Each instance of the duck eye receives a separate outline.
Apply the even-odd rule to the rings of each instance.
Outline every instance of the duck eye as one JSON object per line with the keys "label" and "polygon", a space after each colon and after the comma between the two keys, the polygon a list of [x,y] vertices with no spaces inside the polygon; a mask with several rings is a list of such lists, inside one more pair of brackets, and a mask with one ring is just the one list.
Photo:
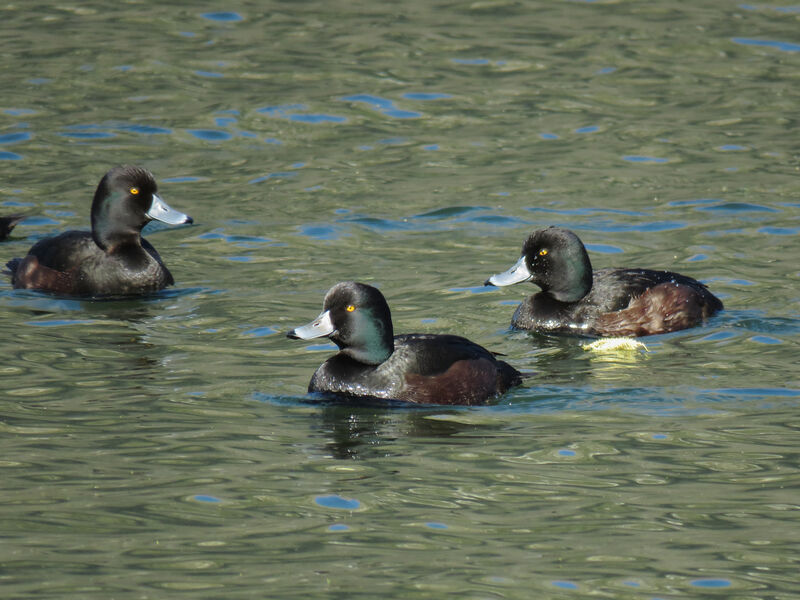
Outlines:
{"label": "duck eye", "polygon": [[355,306],[351,304],[347,305],[345,310],[348,312],[352,312],[355,311]]}
{"label": "duck eye", "polygon": [[138,195],[139,193],[139,188],[135,187],[133,187],[129,189],[129,193],[132,195]]}
{"label": "duck eye", "polygon": [[548,253],[548,251],[545,247],[538,252],[539,257],[540,256],[546,256]]}

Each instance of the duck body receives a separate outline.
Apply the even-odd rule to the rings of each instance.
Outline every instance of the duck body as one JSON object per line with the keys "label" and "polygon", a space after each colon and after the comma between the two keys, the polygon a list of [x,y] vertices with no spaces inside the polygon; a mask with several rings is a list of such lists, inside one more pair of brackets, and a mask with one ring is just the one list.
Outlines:
{"label": "duck body", "polygon": [[98,186],[91,209],[92,231],[68,231],[56,236],[42,239],[33,246],[25,257],[13,259],[7,263],[15,288],[32,289],[67,295],[99,297],[138,295],[154,292],[174,283],[174,278],[153,246],[141,236],[141,229],[152,219],[175,225],[193,222],[190,217],[167,206],[156,193],[156,183],[149,171],[136,167],[116,167],[105,175]]}
{"label": "duck body", "polygon": [[394,337],[394,350],[389,358],[378,365],[371,365],[360,362],[345,354],[339,353],[330,358],[318,368],[312,377],[308,388],[309,392],[331,393],[355,397],[371,397],[423,404],[470,405],[485,403],[489,399],[500,395],[521,381],[519,373],[508,364],[495,358],[489,351],[465,338],[453,335],[407,334]]}
{"label": "duck body", "polygon": [[445,334],[407,334],[394,336],[388,306],[377,288],[354,282],[343,282],[331,289],[326,296],[324,312],[311,324],[292,330],[288,336],[297,339],[310,339],[314,337],[329,337],[341,350],[322,364],[311,378],[307,391],[349,398],[373,398],[423,404],[468,405],[483,404],[522,382],[520,373],[481,346],[463,337]]}
{"label": "duck body", "polygon": [[575,234],[565,229],[551,227],[531,233],[523,246],[522,256],[512,268],[487,280],[486,284],[501,285],[530,281],[540,286],[543,290],[525,299],[516,310],[512,319],[512,326],[519,329],[551,333],[570,333],[602,337],[617,336],[642,336],[669,332],[693,327],[723,308],[723,304],[705,285],[690,277],[669,271],[631,268],[610,268],[593,271],[584,246]]}
{"label": "duck body", "polygon": [[75,296],[137,295],[154,292],[174,284],[174,278],[153,246],[143,237],[139,243],[107,253],[96,244],[89,231],[68,231],[57,236],[41,240],[32,247],[24,258],[11,261],[8,266],[12,272],[12,282],[15,288],[33,289]]}

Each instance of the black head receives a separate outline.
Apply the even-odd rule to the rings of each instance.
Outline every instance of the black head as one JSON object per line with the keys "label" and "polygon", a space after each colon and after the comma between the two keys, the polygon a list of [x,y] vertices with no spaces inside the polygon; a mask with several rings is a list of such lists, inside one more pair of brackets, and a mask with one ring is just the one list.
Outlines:
{"label": "black head", "polygon": [[379,364],[387,360],[394,350],[393,331],[390,310],[382,293],[372,286],[355,282],[342,282],[331,288],[325,296],[322,313],[313,322],[288,332],[288,337],[295,339],[309,339],[321,337],[328,337],[346,354],[360,362],[368,364]]}
{"label": "black head", "polygon": [[592,286],[592,266],[583,243],[575,234],[568,230],[555,227],[534,231],[523,244],[522,255],[518,262],[505,272],[491,277],[486,281],[487,285],[504,286],[529,280],[541,287],[544,292],[561,302],[576,302],[588,294]]}
{"label": "black head", "polygon": [[548,228],[535,231],[529,236],[523,245],[522,253],[531,276],[530,280],[556,299],[562,302],[574,302],[580,300],[592,289],[592,266],[587,251],[578,236],[568,230],[552,226]]}
{"label": "black head", "polygon": [[157,185],[152,174],[145,169],[133,166],[119,166],[108,171],[101,180],[96,190],[91,211],[92,232],[95,242],[103,249],[109,251],[128,243],[140,243],[140,232],[148,222],[155,219],[170,224],[193,223],[191,217],[172,209],[163,202],[157,194]]}

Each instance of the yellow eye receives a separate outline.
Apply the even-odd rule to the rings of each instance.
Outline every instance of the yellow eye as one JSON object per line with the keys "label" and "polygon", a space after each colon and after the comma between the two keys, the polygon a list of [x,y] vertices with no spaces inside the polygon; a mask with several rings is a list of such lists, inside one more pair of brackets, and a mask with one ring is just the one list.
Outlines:
{"label": "yellow eye", "polygon": [[548,254],[548,250],[544,248],[538,252],[539,257],[540,256],[545,256]]}
{"label": "yellow eye", "polygon": [[129,193],[132,195],[137,195],[139,194],[139,190],[137,187],[133,187],[129,189]]}
{"label": "yellow eye", "polygon": [[348,312],[352,312],[354,311],[356,307],[353,305],[351,304],[346,306],[346,311]]}

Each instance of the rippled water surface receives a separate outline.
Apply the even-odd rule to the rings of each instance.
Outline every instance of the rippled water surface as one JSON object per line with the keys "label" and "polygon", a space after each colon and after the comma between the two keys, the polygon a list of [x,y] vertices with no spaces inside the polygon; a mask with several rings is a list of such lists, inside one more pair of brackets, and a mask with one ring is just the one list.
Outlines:
{"label": "rippled water surface", "polygon": [[[798,596],[799,275],[800,181],[797,126],[800,101],[800,5],[666,2],[403,2],[59,3],[31,1],[0,6],[0,214],[29,214],[0,247],[5,262],[44,236],[88,226],[90,198],[101,175],[116,163],[142,164],[155,172],[163,199],[196,218],[193,226],[145,231],[174,274],[177,286],[144,300],[87,302],[12,290],[5,275],[0,282],[0,317],[3,327],[0,432],[3,501],[0,507],[0,583],[7,598],[533,598],[792,598]],[[396,331],[455,332],[503,353],[516,368],[536,374],[493,406],[473,409],[354,407],[315,404],[304,394],[309,377],[334,347],[285,339],[285,331],[317,316],[326,289],[347,278],[379,285],[392,307]],[[701,328],[646,339],[647,352],[587,352],[578,338],[531,336],[507,328],[515,306],[533,287],[483,288],[485,278],[512,265],[529,230],[553,224],[574,229],[587,244],[595,266],[638,266],[674,269],[707,282],[727,308]]]}

